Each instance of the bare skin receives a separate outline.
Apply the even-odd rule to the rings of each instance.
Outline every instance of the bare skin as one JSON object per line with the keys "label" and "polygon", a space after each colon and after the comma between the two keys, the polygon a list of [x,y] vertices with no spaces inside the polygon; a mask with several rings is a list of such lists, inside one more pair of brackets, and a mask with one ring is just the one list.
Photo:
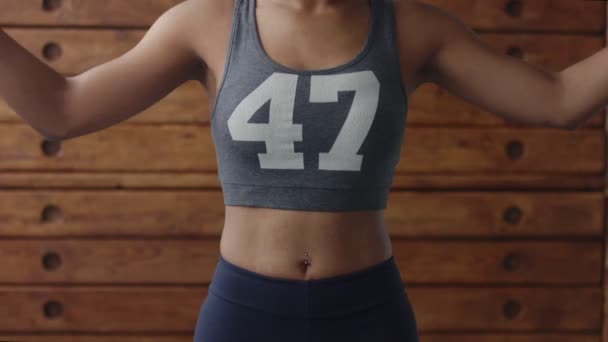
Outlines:
{"label": "bare skin", "polygon": [[[125,120],[149,107],[187,80],[197,80],[204,86],[212,104],[221,81],[232,18],[233,0],[186,0],[165,13],[154,24],[139,44],[126,54],[71,78],[64,78],[37,60],[4,34],[0,34],[0,94],[13,109],[33,127],[50,139],[70,139],[103,129]],[[424,82],[433,82],[481,108],[513,121],[561,129],[574,129],[608,103],[608,72],[597,72],[608,69],[608,53],[603,50],[561,72],[549,72],[489,49],[456,18],[441,10],[414,0],[395,0],[397,40],[403,84],[409,96]],[[225,259],[244,268],[269,276],[290,279],[318,279],[353,272],[384,261],[393,254],[382,211],[340,212],[314,212],[227,206],[219,251]],[[256,12],[260,37],[267,54],[278,63],[297,69],[321,69],[343,64],[358,52],[366,38],[369,9],[367,0],[259,0]],[[139,89],[134,98],[129,89]]]}

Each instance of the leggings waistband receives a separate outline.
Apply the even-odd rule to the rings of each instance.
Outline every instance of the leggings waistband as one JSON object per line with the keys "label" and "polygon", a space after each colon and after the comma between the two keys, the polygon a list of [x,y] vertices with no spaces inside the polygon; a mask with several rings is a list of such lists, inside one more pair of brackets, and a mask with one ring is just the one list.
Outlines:
{"label": "leggings waistband", "polygon": [[344,315],[371,307],[404,292],[405,288],[393,256],[380,263],[364,269],[347,274],[319,279],[301,280],[272,277],[254,272],[240,267],[227,261],[220,255],[209,289],[210,293],[228,300],[257,310],[284,316],[297,317],[327,317]]}

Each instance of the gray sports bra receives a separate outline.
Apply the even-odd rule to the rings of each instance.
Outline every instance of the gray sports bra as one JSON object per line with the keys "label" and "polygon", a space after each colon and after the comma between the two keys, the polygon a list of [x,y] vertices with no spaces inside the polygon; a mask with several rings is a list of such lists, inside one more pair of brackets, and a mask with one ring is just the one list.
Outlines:
{"label": "gray sports bra", "polygon": [[235,0],[231,32],[223,78],[211,111],[211,131],[218,163],[218,173],[226,205],[314,211],[349,211],[385,209],[395,167],[399,160],[404,134],[408,101],[402,82],[396,45],[393,6],[392,0],[371,0],[371,21],[365,45],[351,61],[335,67],[318,70],[295,70],[277,63],[266,54],[259,39],[255,14],[256,0]]}

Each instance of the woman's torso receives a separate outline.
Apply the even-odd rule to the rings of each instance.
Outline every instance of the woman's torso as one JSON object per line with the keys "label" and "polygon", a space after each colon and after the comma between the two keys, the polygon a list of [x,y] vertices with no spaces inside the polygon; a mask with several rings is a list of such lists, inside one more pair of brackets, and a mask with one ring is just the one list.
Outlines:
{"label": "woman's torso", "polygon": [[[275,277],[293,279],[318,279],[353,272],[384,261],[393,254],[382,210],[328,212],[287,210],[233,206],[226,206],[225,219],[220,245],[220,254],[229,262],[258,273]],[[324,15],[316,15],[313,10],[296,11],[271,0],[259,0],[256,11],[260,40],[267,54],[278,63],[296,69],[317,70],[339,65],[349,60],[361,49],[367,37],[370,9],[367,0],[349,2],[343,9],[331,13],[324,9],[318,9]],[[220,84],[231,26],[233,1],[227,1],[223,9],[224,15],[217,17],[221,22],[214,25],[218,29],[214,33],[215,41],[204,47],[203,55],[208,68],[204,78],[209,96],[209,103],[213,102]],[[411,61],[407,58],[401,58],[404,86],[416,84],[415,73],[408,71],[421,61]],[[329,40],[327,32],[333,32]]]}
{"label": "woman's torso", "polygon": [[387,259],[392,253],[391,244],[384,225],[382,211],[339,213],[297,211],[230,206],[226,206],[226,216],[220,246],[221,255],[227,260],[244,268],[263,274],[281,278],[300,279],[317,279],[352,272],[380,262]]}

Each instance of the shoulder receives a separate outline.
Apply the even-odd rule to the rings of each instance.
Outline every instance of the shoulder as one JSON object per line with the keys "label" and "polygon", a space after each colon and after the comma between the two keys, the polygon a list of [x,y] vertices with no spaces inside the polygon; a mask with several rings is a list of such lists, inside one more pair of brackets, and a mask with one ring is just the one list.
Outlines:
{"label": "shoulder", "polygon": [[414,29],[419,32],[422,31],[425,33],[426,39],[440,38],[453,30],[460,31],[468,29],[459,18],[445,9],[419,0],[392,0],[394,4],[396,19],[403,29]]}
{"label": "shoulder", "polygon": [[200,40],[204,40],[219,29],[230,24],[232,16],[234,3],[238,0],[184,0],[168,8],[156,19],[154,24],[158,26],[162,26],[162,30],[169,32],[174,35],[176,39],[193,43]]}
{"label": "shoulder", "polygon": [[419,0],[391,0],[394,6],[395,26],[398,48],[400,52],[403,67],[409,73],[412,88],[416,88],[420,84],[426,82],[428,70],[433,57],[437,53],[447,40],[454,39],[454,36],[468,34],[468,29],[458,17],[444,9]]}
{"label": "shoulder", "polygon": [[189,11],[192,16],[201,19],[212,19],[217,18],[218,15],[223,16],[229,15],[231,17],[236,0],[185,0],[176,6],[182,6]]}
{"label": "shoulder", "polygon": [[204,64],[215,58],[216,51],[223,51],[223,47],[227,44],[228,38],[230,32],[235,3],[242,0],[184,0],[167,9],[160,17],[158,21],[164,21],[163,30],[172,31],[172,39],[179,40],[188,50],[193,51]]}
{"label": "shoulder", "polygon": [[229,23],[232,17],[233,9],[236,0],[185,0],[171,7],[160,16],[171,17],[171,22],[180,27],[184,33],[188,33],[192,36],[199,36],[212,33],[214,29],[225,24],[227,20]]}
{"label": "shoulder", "polygon": [[175,11],[180,12],[185,15],[189,14],[193,16],[203,16],[217,14],[221,14],[225,12],[232,12],[233,7],[236,0],[184,0],[177,3],[170,7],[169,7],[168,11]]}

